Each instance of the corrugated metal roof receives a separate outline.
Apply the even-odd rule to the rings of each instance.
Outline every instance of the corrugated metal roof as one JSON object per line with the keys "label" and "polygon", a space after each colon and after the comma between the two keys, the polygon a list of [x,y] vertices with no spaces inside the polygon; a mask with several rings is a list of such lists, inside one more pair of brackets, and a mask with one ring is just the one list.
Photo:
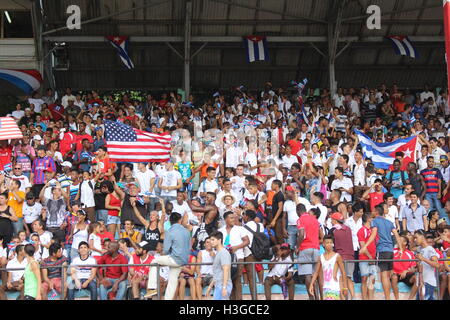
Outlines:
{"label": "corrugated metal roof", "polygon": [[[256,34],[288,36],[327,36],[327,25],[308,20],[317,19],[328,21],[335,13],[332,7],[336,0],[192,0],[192,35],[217,37]],[[210,43],[193,60],[191,70],[192,86],[206,88],[225,88],[242,83],[249,87],[256,86],[267,80],[272,80],[275,86],[285,86],[294,78],[307,76],[312,86],[328,86],[327,60],[307,43],[289,44],[269,43],[271,61],[248,64],[242,43],[226,44]],[[56,73],[59,86],[111,88],[118,87],[158,88],[182,86],[182,60],[163,44],[131,43],[130,54],[136,67],[135,71],[126,71],[113,48],[107,42],[95,44],[91,43],[70,43],[70,72],[60,71]],[[443,44],[435,43],[415,43],[420,57],[413,59],[396,55],[388,40],[382,43],[352,43],[336,60],[336,74],[339,85],[348,86],[397,82],[409,87],[420,87],[426,81],[439,86],[445,77],[445,64]],[[381,30],[368,30],[365,19],[345,21],[340,32],[341,37],[360,36],[364,37],[398,35],[435,36],[443,33],[441,0],[349,0],[343,16],[347,18],[363,16],[368,5],[374,4],[381,6],[384,22]],[[81,30],[62,31],[54,35],[107,35],[116,34],[134,36],[184,36],[185,0],[169,0],[167,2],[83,26]],[[44,1],[47,29],[55,28],[66,22],[66,7],[74,3],[81,7],[83,20],[162,1],[154,0],[56,0]],[[323,52],[327,53],[327,43],[317,43]],[[174,44],[182,54],[183,44]],[[191,52],[196,51],[200,44],[194,43]],[[339,43],[340,50],[346,43]]]}

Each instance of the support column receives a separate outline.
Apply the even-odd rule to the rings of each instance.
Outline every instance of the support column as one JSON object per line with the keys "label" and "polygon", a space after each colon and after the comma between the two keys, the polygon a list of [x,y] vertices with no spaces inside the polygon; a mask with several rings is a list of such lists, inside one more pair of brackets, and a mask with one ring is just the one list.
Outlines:
{"label": "support column", "polygon": [[185,31],[184,40],[184,81],[183,85],[185,93],[186,100],[188,99],[190,92],[190,67],[191,57],[190,53],[191,47],[191,28],[192,6],[192,2],[188,0],[186,3]]}
{"label": "support column", "polygon": [[335,0],[333,4],[337,11],[335,17],[335,23],[328,23],[328,61],[329,77],[330,93],[332,97],[337,91],[337,85],[335,73],[335,63],[337,55],[337,50],[342,23],[343,13],[345,7],[347,3],[347,0]]}

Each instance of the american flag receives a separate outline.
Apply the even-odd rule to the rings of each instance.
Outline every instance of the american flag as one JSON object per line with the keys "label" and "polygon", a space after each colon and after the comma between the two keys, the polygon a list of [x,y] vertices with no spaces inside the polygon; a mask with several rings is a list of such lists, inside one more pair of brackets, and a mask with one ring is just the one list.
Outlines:
{"label": "american flag", "polygon": [[169,133],[163,134],[156,134],[143,131],[136,129],[122,123],[105,120],[105,135],[109,157],[110,161],[117,162],[164,162],[170,160],[170,149],[171,137]]}
{"label": "american flag", "polygon": [[0,140],[16,139],[20,139],[23,138],[23,135],[14,119],[10,117],[0,117]]}

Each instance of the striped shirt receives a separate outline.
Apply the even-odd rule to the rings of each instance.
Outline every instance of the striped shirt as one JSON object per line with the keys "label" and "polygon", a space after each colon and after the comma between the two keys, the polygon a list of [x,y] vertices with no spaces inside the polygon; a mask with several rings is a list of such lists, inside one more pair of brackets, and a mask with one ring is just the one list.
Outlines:
{"label": "striped shirt", "polygon": [[72,183],[72,181],[70,177],[64,174],[62,175],[58,178],[58,182],[60,183],[62,188],[65,188],[71,185]]}
{"label": "striped shirt", "polygon": [[70,199],[71,201],[75,200],[75,198],[78,193],[80,187],[80,183],[76,184],[78,185],[71,184],[69,187],[70,195]]}
{"label": "striped shirt", "polygon": [[424,178],[425,183],[426,187],[426,193],[438,193],[439,191],[439,179],[443,179],[441,172],[437,168],[433,168],[431,169],[427,168],[423,170],[422,169],[421,174]]}
{"label": "striped shirt", "polygon": [[46,156],[42,158],[38,157],[37,156],[33,162],[32,168],[32,172],[34,175],[34,179],[33,183],[36,184],[45,184],[45,176],[44,172],[47,168],[51,168],[55,173],[56,171],[56,167],[55,163],[53,159],[47,156]]}

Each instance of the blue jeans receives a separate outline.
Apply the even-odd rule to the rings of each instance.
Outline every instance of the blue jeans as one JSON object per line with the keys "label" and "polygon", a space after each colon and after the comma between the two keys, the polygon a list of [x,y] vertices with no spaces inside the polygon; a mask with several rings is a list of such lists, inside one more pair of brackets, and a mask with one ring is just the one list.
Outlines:
{"label": "blue jeans", "polygon": [[[424,285],[425,289],[424,300],[435,300],[434,295],[434,294],[436,287],[433,286],[425,282]],[[415,299],[419,300],[419,293],[417,293],[417,298]]]}
{"label": "blue jeans", "polygon": [[292,250],[296,247],[297,243],[297,237],[298,231],[297,226],[293,225],[289,225],[287,226],[288,238],[288,242]]}
{"label": "blue jeans", "polygon": [[101,220],[104,221],[105,225],[107,222],[108,214],[108,210],[102,209],[100,210],[96,210],[96,218],[97,222]]}
{"label": "blue jeans", "polygon": [[[88,285],[86,289],[87,290],[90,292],[90,300],[97,300],[97,288],[96,281],[94,278]],[[71,285],[69,285],[68,292],[68,300],[74,300],[75,292],[76,290],[80,290],[81,289],[76,289],[74,285],[74,281],[72,279]],[[88,280],[86,279],[81,279],[80,282],[82,284]]]}
{"label": "blue jeans", "polygon": [[222,283],[216,283],[215,286],[213,299],[216,300],[229,300],[230,295],[232,290],[232,284],[227,285],[226,290],[227,288],[227,295],[226,297],[222,296]]}
{"label": "blue jeans", "polygon": [[14,231],[15,234],[17,235],[19,231],[23,231],[24,229],[23,222],[23,218],[18,218],[18,221],[16,222],[12,222]]}
{"label": "blue jeans", "polygon": [[[116,293],[116,299],[114,300],[123,300],[124,297],[127,289],[127,280],[123,280],[125,281],[120,282]],[[110,292],[112,287],[107,289],[101,284],[99,288],[99,292],[100,300],[108,300],[107,294]],[[104,278],[108,280],[113,284],[119,279]]]}
{"label": "blue jeans", "polygon": [[426,193],[425,198],[427,200],[430,202],[430,208],[433,209],[437,210],[439,213],[440,218],[444,218],[447,222],[448,223],[450,223],[444,208],[442,206],[440,199],[437,198],[437,193]]}

